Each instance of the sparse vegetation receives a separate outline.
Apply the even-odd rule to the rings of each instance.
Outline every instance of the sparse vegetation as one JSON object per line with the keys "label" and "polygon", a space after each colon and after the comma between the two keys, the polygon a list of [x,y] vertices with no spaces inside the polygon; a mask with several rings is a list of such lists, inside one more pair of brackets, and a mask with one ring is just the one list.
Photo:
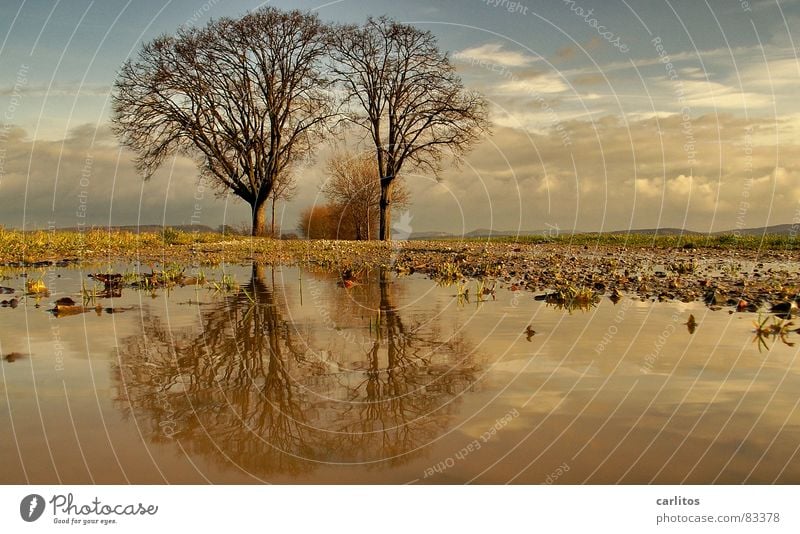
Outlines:
{"label": "sparse vegetation", "polygon": [[755,329],[753,342],[758,344],[759,351],[770,349],[768,342],[770,340],[774,341],[779,340],[784,344],[791,347],[794,346],[794,342],[789,341],[788,337],[790,333],[794,331],[794,322],[791,320],[768,315],[762,318],[760,313],[758,319],[753,322]]}
{"label": "sparse vegetation", "polygon": [[577,234],[564,234],[556,236],[534,235],[506,236],[487,238],[452,238],[444,240],[478,242],[534,244],[556,244],[584,247],[622,246],[634,248],[672,248],[690,250],[701,248],[732,250],[800,250],[800,240],[787,235],[778,234],[761,236],[747,235],[736,237],[731,234],[724,234],[705,236],[688,236],[675,234],[665,235],[610,233],[581,233]]}
{"label": "sparse vegetation", "polygon": [[693,260],[683,261],[685,260],[679,260],[681,261],[674,262],[669,265],[669,270],[679,275],[694,273],[696,266]]}
{"label": "sparse vegetation", "polygon": [[[627,237],[639,247],[619,244],[617,236],[575,236],[572,241],[560,237],[547,244],[470,240],[404,241],[389,243],[378,241],[280,240],[174,230],[168,233],[135,233],[122,231],[52,232],[20,232],[0,230],[0,266],[45,269],[49,267],[102,262],[106,267],[113,262],[151,265],[149,274],[119,273],[121,279],[142,289],[155,289],[177,285],[202,285],[206,277],[185,275],[183,267],[259,261],[278,264],[302,265],[306,268],[358,272],[364,268],[390,267],[397,275],[425,274],[442,286],[454,285],[472,280],[485,280],[483,289],[512,288],[536,292],[563,290],[562,302],[590,303],[604,295],[617,299],[627,292],[649,300],[703,301],[710,307],[729,306],[740,312],[753,312],[775,302],[796,300],[800,290],[796,281],[794,242],[788,239],[770,241],[782,245],[778,248],[743,248],[747,240],[738,241],[736,250],[719,248],[713,240],[709,246],[692,249],[675,248],[673,238]],[[592,247],[575,243],[595,238]],[[479,291],[473,300],[488,296]]]}
{"label": "sparse vegetation", "polygon": [[586,287],[578,287],[571,284],[566,284],[549,293],[544,296],[544,300],[548,305],[552,305],[558,309],[564,309],[570,313],[577,310],[583,311],[587,311],[593,307],[600,301],[600,297],[593,289]]}
{"label": "sparse vegetation", "polygon": [[447,286],[460,281],[464,276],[457,264],[449,262],[443,262],[432,275],[439,285]]}
{"label": "sparse vegetation", "polygon": [[40,277],[35,279],[29,279],[26,283],[26,289],[28,293],[36,295],[41,294],[45,294],[49,291],[44,281]]}

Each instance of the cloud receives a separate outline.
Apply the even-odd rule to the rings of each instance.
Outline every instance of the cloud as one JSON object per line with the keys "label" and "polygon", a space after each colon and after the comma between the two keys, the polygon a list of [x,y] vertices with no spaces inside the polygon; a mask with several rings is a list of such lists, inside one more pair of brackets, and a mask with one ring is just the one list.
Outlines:
{"label": "cloud", "polygon": [[592,73],[588,74],[583,74],[577,75],[571,79],[572,85],[581,86],[602,84],[607,83],[603,75],[599,73]]}
{"label": "cloud", "polygon": [[111,91],[111,85],[82,84],[75,84],[55,84],[51,86],[43,85],[21,85],[0,87],[0,97],[12,96],[17,94],[30,97],[59,96],[90,96],[107,97]]}
{"label": "cloud", "polygon": [[[498,106],[535,131],[541,131],[541,126],[534,122],[538,117],[536,99],[541,95],[557,98],[549,104],[562,117],[587,117],[613,114],[628,115],[635,119],[682,112],[683,105],[688,105],[692,114],[731,111],[742,114],[769,113],[785,116],[798,110],[793,93],[800,75],[800,65],[790,50],[768,45],[763,50],[753,47],[740,47],[732,49],[713,49],[701,52],[702,63],[695,52],[678,51],[668,56],[676,68],[677,80],[669,79],[665,66],[656,55],[575,68],[557,68],[542,61],[519,67],[512,67],[495,63],[471,63],[462,73],[467,84],[483,92]],[[501,45],[481,45],[482,51],[504,50]],[[491,54],[476,53],[473,58],[491,61]],[[524,64],[521,54],[516,60],[500,60],[506,63]],[[506,118],[500,118],[504,125],[511,125]],[[763,54],[770,58],[765,63]]]}
{"label": "cloud", "polygon": [[557,49],[555,55],[554,62],[561,62],[570,61],[576,57],[577,53],[577,48],[573,46],[565,46]]}
{"label": "cloud", "polygon": [[776,92],[780,93],[788,90],[793,92],[796,88],[800,79],[800,60],[794,57],[772,59],[746,65],[741,69],[739,77],[743,86],[750,90],[759,90],[769,94]]}
{"label": "cloud", "polygon": [[50,223],[62,228],[93,225],[178,224],[190,224],[193,218],[200,224],[216,227],[225,221],[237,223],[248,218],[246,206],[243,202],[231,200],[227,216],[225,202],[216,198],[209,187],[199,189],[195,165],[183,157],[169,162],[146,184],[136,173],[132,161],[132,154],[118,146],[109,127],[86,124],[75,128],[62,140],[31,140],[26,131],[16,128],[12,129],[3,146],[0,163],[0,225],[18,228],[46,228]]}
{"label": "cloud", "polygon": [[453,54],[453,58],[457,60],[474,64],[478,63],[495,64],[500,66],[513,68],[518,67],[525,67],[541,60],[541,58],[516,51],[505,49],[503,45],[499,43],[488,43],[480,46],[464,49]]}
{"label": "cloud", "polygon": [[[563,230],[592,230],[683,226],[696,230],[717,230],[791,222],[800,204],[800,116],[749,118],[723,113],[692,117],[690,134],[685,131],[680,115],[600,116],[557,115],[557,120],[536,105],[528,110],[531,129],[510,119],[496,122],[493,135],[485,139],[457,165],[447,165],[440,184],[432,176],[406,168],[402,174],[412,192],[413,229],[459,232],[481,227],[530,231],[556,226]],[[135,173],[129,152],[120,149],[107,126],[85,125],[71,130],[65,139],[33,142],[25,130],[9,128],[0,157],[0,224],[11,226],[44,227],[52,220],[59,226],[122,224],[189,224],[197,214],[199,223],[210,226],[250,221],[248,205],[235,198],[219,198],[207,187],[198,198],[197,175],[193,162],[180,157],[169,163],[146,184]],[[299,211],[322,198],[318,196],[330,147],[322,146],[314,164],[297,170],[298,196],[277,211],[286,231],[294,231]],[[691,141],[697,154],[691,159],[684,147]],[[86,218],[79,216],[85,202]]]}
{"label": "cloud", "polygon": [[571,61],[577,57],[580,52],[590,52],[595,51],[601,48],[605,41],[600,38],[599,36],[595,35],[582,45],[567,45],[557,49],[553,59],[554,63],[566,62]]}
{"label": "cloud", "polygon": [[536,76],[523,79],[514,79],[502,82],[497,86],[497,90],[507,94],[526,95],[535,95],[541,93],[549,94],[567,91],[569,87],[559,75],[555,73],[547,73]]}
{"label": "cloud", "polygon": [[[682,80],[681,85],[684,91],[687,103],[692,107],[713,108],[721,108],[738,110],[764,108],[772,106],[773,100],[769,94],[739,91],[736,87],[722,83],[705,80]],[[666,86],[672,83],[665,81],[661,84]]]}
{"label": "cloud", "polygon": [[[469,215],[470,227],[494,225],[496,229],[538,230],[554,224],[563,229],[592,230],[684,226],[696,230],[720,230],[790,222],[800,204],[800,146],[786,142],[785,132],[797,129],[796,120],[746,119],[727,114],[711,114],[693,118],[691,136],[697,152],[693,162],[684,148],[688,140],[678,115],[646,117],[626,120],[608,115],[594,120],[579,119],[563,120],[561,125],[569,136],[569,147],[552,128],[534,132],[523,128],[497,127],[493,137],[482,144],[468,157],[469,169],[445,174],[445,183],[458,201],[458,208]],[[428,226],[444,219],[432,201],[423,194],[414,201],[415,223]],[[781,140],[781,151],[776,153],[775,136]],[[446,212],[455,213],[455,206],[448,206]]]}

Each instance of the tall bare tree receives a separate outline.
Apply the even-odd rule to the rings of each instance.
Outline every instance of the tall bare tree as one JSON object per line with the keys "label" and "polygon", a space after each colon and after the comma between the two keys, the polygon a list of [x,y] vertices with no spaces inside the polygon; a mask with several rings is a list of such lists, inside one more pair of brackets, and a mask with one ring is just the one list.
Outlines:
{"label": "tall bare tree", "polygon": [[[374,157],[370,154],[356,155],[341,153],[335,155],[328,161],[327,170],[328,178],[323,186],[322,191],[330,202],[340,207],[341,215],[351,218],[356,240],[372,239],[379,222],[381,191],[379,176]],[[400,179],[394,184],[392,202],[394,207],[406,207],[409,203],[411,197],[403,180]]]}
{"label": "tall bare tree", "polygon": [[391,235],[390,206],[393,200],[393,185],[402,169],[411,167],[436,173],[440,171],[445,155],[457,155],[466,151],[488,127],[485,99],[476,92],[466,91],[447,54],[440,51],[432,33],[382,17],[377,19],[369,18],[363,26],[342,26],[333,31],[332,68],[349,104],[349,119],[355,124],[364,128],[374,144],[381,191],[380,202],[380,239],[389,240]]}
{"label": "tall bare tree", "polygon": [[250,204],[252,211],[252,235],[266,235],[266,207],[276,181],[299,161],[310,155],[334,112],[329,80],[321,73],[320,64],[328,55],[328,30],[317,16],[296,11],[285,12],[272,8],[261,8],[238,19],[221,18],[202,28],[180,28],[174,36],[162,36],[144,45],[135,60],[128,60],[123,66],[114,87],[112,123],[120,140],[137,154],[137,168],[147,180],[169,156],[180,154],[194,157],[203,174],[222,190],[229,190]]}

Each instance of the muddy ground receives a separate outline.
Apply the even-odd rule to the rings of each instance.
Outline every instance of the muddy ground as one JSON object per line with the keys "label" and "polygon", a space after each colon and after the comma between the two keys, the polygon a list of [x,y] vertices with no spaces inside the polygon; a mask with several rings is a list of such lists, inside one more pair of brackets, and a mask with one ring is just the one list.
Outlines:
{"label": "muddy ground", "polygon": [[258,262],[294,265],[337,271],[345,278],[357,279],[365,269],[386,268],[400,276],[421,272],[440,283],[460,285],[471,279],[484,280],[480,290],[488,294],[503,290],[532,292],[536,297],[557,300],[635,297],[663,301],[701,301],[715,309],[728,308],[739,312],[767,310],[776,304],[792,311],[800,290],[800,259],[797,251],[707,248],[691,246],[673,247],[631,247],[604,245],[567,245],[563,243],[520,244],[516,243],[443,241],[361,242],[329,241],[236,240],[168,245],[132,250],[116,250],[111,245],[105,250],[84,250],[78,255],[61,254],[51,258],[45,253],[29,259],[2,262],[2,270],[45,269],[50,266],[96,266],[135,262],[151,266],[154,272],[166,265],[184,266]]}

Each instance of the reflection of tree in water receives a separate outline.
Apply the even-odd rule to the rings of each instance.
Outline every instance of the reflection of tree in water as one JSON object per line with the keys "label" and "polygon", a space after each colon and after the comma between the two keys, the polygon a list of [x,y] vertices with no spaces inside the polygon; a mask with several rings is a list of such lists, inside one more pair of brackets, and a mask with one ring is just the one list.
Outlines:
{"label": "reflection of tree in water", "polygon": [[436,437],[447,423],[448,404],[474,382],[474,368],[472,364],[471,351],[460,337],[440,342],[438,328],[427,329],[418,321],[408,327],[394,306],[390,282],[386,271],[381,271],[374,286],[378,291],[376,319],[374,340],[365,349],[366,369],[361,376],[362,380],[348,388],[348,400],[354,401],[343,406],[337,421],[336,447],[363,451],[380,450],[384,457],[395,457],[426,443]]}
{"label": "reflection of tree in water", "polygon": [[[360,298],[376,311],[375,324],[362,328],[364,341],[348,345],[349,354],[314,350],[312,329],[301,330],[284,318],[274,292],[267,284],[265,267],[255,264],[251,281],[241,292],[224,297],[224,301],[201,305],[199,326],[174,330],[154,314],[143,315],[144,333],[123,341],[114,378],[119,391],[118,404],[127,415],[134,416],[147,436],[162,443],[174,436],[186,450],[222,459],[221,453],[255,476],[274,472],[295,473],[311,469],[316,462],[356,462],[392,459],[421,447],[446,430],[458,404],[458,396],[474,384],[476,373],[471,349],[459,338],[440,340],[437,327],[408,326],[392,304],[392,285],[385,273],[374,273],[374,290],[362,291]],[[334,336],[325,330],[320,335]]]}

